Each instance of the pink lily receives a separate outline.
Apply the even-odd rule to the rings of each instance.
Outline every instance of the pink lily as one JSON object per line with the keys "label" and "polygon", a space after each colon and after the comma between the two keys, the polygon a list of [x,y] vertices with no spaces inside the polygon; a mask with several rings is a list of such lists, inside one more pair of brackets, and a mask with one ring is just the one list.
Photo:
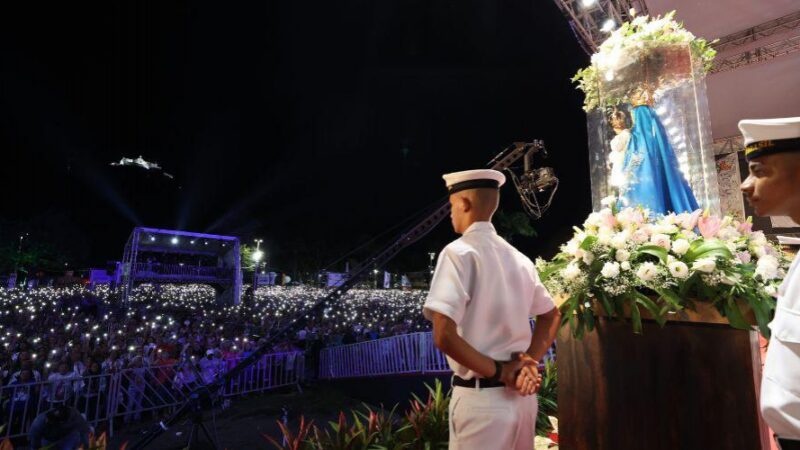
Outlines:
{"label": "pink lily", "polygon": [[698,219],[697,226],[699,229],[702,236],[707,239],[712,238],[716,236],[720,229],[722,224],[722,220],[717,216],[710,216],[707,210],[703,216]]}

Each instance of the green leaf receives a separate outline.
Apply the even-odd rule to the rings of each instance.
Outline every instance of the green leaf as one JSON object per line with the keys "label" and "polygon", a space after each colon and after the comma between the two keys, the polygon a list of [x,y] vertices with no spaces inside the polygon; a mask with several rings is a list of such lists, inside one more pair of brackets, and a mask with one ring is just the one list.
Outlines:
{"label": "green leaf", "polygon": [[590,250],[593,245],[595,244],[599,237],[595,236],[588,236],[584,238],[579,247],[581,249],[586,251]]}
{"label": "green leaf", "polygon": [[741,311],[738,306],[734,299],[728,298],[725,304],[725,312],[731,326],[735,328],[740,329],[749,330],[750,326],[744,318]]}
{"label": "green leaf", "polygon": [[635,303],[641,304],[643,306],[648,310],[653,317],[656,322],[662,327],[666,324],[666,320],[662,313],[656,304],[648,297],[638,292],[634,292],[634,297]]}
{"label": "green leaf", "polygon": [[598,296],[603,307],[606,313],[609,317],[613,317],[615,316],[615,312],[611,303],[609,300],[608,296],[604,293],[601,292]]}
{"label": "green leaf", "polygon": [[588,308],[584,307],[583,311],[583,315],[585,323],[586,323],[587,329],[590,332],[594,330],[595,325],[595,321],[594,314],[592,310],[592,308]]}
{"label": "green leaf", "polygon": [[579,295],[572,295],[561,305],[560,310],[562,317],[561,322],[561,326],[563,326],[569,322],[572,325],[574,317],[574,313],[577,307],[579,299]]}
{"label": "green leaf", "polygon": [[752,295],[743,296],[754,313],[760,332],[765,338],[769,339],[771,332],[767,324],[771,321],[771,313],[774,309],[774,298],[767,296],[762,298],[759,295]]}
{"label": "green leaf", "polygon": [[543,281],[549,279],[553,274],[558,272],[566,267],[569,263],[569,261],[560,261],[558,262],[548,263],[543,270],[539,272],[539,276]]}
{"label": "green leaf", "polygon": [[646,254],[654,256],[660,260],[663,264],[667,265],[668,255],[668,251],[662,247],[655,245],[645,245],[638,248],[638,254]]}
{"label": "green leaf", "polygon": [[677,310],[683,310],[683,302],[681,297],[671,289],[667,288],[659,288],[654,290],[659,294],[660,298],[662,298],[671,306]]}
{"label": "green leaf", "polygon": [[732,259],[733,257],[732,253],[722,241],[715,239],[710,239],[706,240],[702,239],[697,239],[690,244],[690,248],[684,256],[684,260],[689,263],[693,262],[701,258],[712,258],[727,260]]}
{"label": "green leaf", "polygon": [[631,313],[631,317],[633,324],[633,330],[635,334],[642,334],[642,327],[641,314],[636,301],[632,297],[630,303]]}

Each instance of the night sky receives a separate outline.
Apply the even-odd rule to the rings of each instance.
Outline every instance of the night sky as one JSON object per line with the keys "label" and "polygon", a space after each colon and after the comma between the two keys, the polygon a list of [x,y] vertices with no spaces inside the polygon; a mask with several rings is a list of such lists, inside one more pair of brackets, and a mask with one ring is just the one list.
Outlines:
{"label": "night sky", "polygon": [[[76,265],[99,266],[120,258],[131,227],[139,225],[263,238],[276,266],[288,269],[298,248],[314,248],[324,262],[385,232],[445,195],[441,173],[482,167],[511,142],[543,138],[562,183],[551,210],[535,225],[539,237],[517,239],[513,242],[531,256],[551,253],[591,209],[585,123],[580,96],[568,79],[589,61],[553,1],[504,1],[363,0],[335,2],[82,2],[26,3],[26,9],[0,12],[0,130],[3,239],[15,239],[20,227],[34,227],[40,235],[69,242]],[[427,251],[436,250],[456,236],[446,223],[392,264],[399,270],[424,269]],[[111,161],[138,156],[160,163],[175,179],[133,168],[109,167]],[[505,211],[522,210],[511,185],[503,189]],[[391,237],[388,232],[367,250]]]}

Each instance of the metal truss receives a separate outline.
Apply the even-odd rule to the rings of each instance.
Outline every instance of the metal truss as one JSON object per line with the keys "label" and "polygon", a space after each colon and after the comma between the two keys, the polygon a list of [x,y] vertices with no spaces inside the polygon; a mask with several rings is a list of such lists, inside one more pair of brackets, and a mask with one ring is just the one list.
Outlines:
{"label": "metal truss", "polygon": [[719,52],[721,52],[742,45],[789,30],[800,29],[800,11],[798,11],[755,26],[720,38],[712,46]]}
{"label": "metal truss", "polygon": [[594,53],[602,42],[608,37],[608,33],[602,30],[604,23],[609,19],[613,20],[616,26],[631,19],[630,11],[634,10],[639,15],[649,15],[645,0],[555,0],[556,4],[568,20],[571,27],[583,49],[588,54]]}
{"label": "metal truss", "polygon": [[764,62],[784,55],[800,51],[800,35],[796,35],[784,40],[750,50],[728,57],[715,60],[711,73],[717,73],[732,70],[752,64]]}

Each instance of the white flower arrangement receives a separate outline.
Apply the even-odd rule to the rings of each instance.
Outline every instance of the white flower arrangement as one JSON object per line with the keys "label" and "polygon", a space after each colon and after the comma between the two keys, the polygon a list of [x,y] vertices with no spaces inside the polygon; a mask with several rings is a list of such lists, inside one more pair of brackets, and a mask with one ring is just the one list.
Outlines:
{"label": "white flower arrangement", "polygon": [[624,23],[610,34],[591,58],[591,65],[579,71],[572,79],[585,94],[584,109],[588,112],[598,107],[611,106],[627,101],[627,98],[610,98],[601,100],[599,90],[601,79],[609,80],[614,78],[614,73],[635,62],[641,57],[656,49],[668,46],[685,45],[689,46],[692,56],[703,68],[706,73],[711,69],[716,52],[705,39],[698,38],[684,28],[682,24],[674,20],[675,11],[670,12],[662,17],[636,16],[632,10],[632,21]]}
{"label": "white flower arrangement", "polygon": [[641,332],[640,308],[644,307],[656,321],[663,324],[667,313],[693,307],[695,301],[710,301],[734,328],[750,328],[736,301],[743,301],[753,312],[761,332],[769,336],[767,324],[775,307],[774,296],[789,264],[778,247],[769,242],[762,232],[753,232],[751,219],[740,223],[729,216],[723,217],[712,216],[699,210],[692,213],[670,214],[656,218],[643,208],[627,208],[620,210],[606,208],[591,215],[582,228],[575,228],[574,236],[551,261],[537,260],[537,266],[544,282],[553,295],[568,298],[562,306],[564,320],[573,326],[573,331],[578,335],[593,327],[596,307],[602,307],[609,317],[622,316],[625,304],[629,307],[635,332]]}

